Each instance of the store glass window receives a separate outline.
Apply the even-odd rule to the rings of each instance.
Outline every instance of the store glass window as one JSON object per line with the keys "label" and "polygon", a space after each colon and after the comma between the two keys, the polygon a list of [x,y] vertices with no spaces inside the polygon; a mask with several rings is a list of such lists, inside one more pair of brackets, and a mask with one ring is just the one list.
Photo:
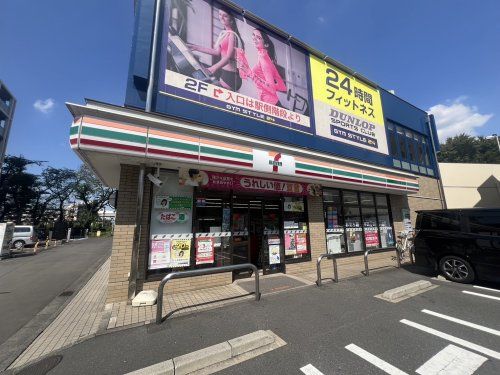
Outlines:
{"label": "store glass window", "polygon": [[395,245],[393,228],[391,220],[389,200],[387,195],[364,192],[348,191],[337,189],[323,189],[326,240],[328,253],[342,253],[346,254],[365,251],[367,249],[387,248]]}
{"label": "store glass window", "polygon": [[344,212],[346,232],[347,246],[347,252],[359,252],[364,251],[364,243],[360,209],[358,206],[344,206]]}

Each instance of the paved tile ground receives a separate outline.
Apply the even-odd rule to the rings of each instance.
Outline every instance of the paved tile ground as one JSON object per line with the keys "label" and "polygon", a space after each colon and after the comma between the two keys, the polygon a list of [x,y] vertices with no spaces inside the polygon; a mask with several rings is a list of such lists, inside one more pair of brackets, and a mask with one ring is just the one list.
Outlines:
{"label": "paved tile ground", "polygon": [[[109,259],[103,265],[54,321],[15,361],[9,368],[18,367],[56,350],[73,344],[98,332],[101,321],[107,322],[107,330],[114,330],[125,327],[146,324],[154,321],[156,316],[156,305],[152,306],[133,307],[125,302],[114,303],[105,305],[106,295],[106,288],[109,272]],[[169,318],[198,311],[216,308],[245,299],[255,298],[237,284],[248,281],[248,279],[241,279],[229,285],[169,295],[167,287],[164,301],[163,316],[169,314]],[[364,269],[363,257],[338,259],[339,279],[361,276]],[[395,263],[392,252],[370,255],[370,273],[394,267]],[[301,281],[301,286],[313,284],[316,280],[316,272],[309,272],[297,275],[285,275],[281,274],[267,275],[262,278],[290,277],[295,280]],[[333,270],[328,269],[321,274],[323,278],[333,277]],[[293,289],[284,287],[281,291]],[[275,291],[270,291],[277,294],[280,290]],[[332,261],[324,260],[325,264]]]}
{"label": "paved tile ground", "polygon": [[106,296],[106,286],[109,273],[110,260],[108,259],[98,270],[88,282],[70,302],[58,316],[33,342],[16,360],[9,368],[17,367],[56,350],[74,343],[97,332],[101,318]]}

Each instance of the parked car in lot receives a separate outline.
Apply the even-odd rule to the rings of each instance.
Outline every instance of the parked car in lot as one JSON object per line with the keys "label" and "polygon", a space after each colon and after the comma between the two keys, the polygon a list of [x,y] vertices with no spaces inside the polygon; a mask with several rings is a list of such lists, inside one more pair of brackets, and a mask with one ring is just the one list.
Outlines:
{"label": "parked car in lot", "polygon": [[416,264],[433,267],[441,273],[449,280],[462,283],[469,283],[477,279],[488,281],[500,281],[500,209],[491,209],[475,208],[473,209],[457,209],[417,211],[414,255]]}
{"label": "parked car in lot", "polygon": [[14,249],[19,250],[23,249],[25,247],[34,246],[38,240],[37,233],[34,226],[24,225],[16,225],[14,228],[14,232],[12,241],[12,245]]}

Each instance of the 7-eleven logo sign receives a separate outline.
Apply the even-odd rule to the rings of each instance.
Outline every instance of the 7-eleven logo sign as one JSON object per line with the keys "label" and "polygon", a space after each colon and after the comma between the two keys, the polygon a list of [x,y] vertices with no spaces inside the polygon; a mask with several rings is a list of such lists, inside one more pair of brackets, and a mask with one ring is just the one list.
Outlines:
{"label": "7-eleven logo sign", "polygon": [[253,165],[254,169],[259,171],[278,174],[293,175],[295,174],[295,162],[294,157],[282,153],[262,150],[254,149],[253,152]]}

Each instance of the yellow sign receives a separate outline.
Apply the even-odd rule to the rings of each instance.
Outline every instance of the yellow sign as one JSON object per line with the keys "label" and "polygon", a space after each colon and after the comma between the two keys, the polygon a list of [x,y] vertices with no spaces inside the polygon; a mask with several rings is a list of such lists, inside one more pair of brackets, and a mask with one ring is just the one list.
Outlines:
{"label": "yellow sign", "polygon": [[342,70],[327,63],[315,56],[310,55],[310,62],[313,93],[315,122],[317,135],[374,151],[388,154],[387,142],[380,94],[379,90],[368,85]]}
{"label": "yellow sign", "polygon": [[190,265],[190,257],[191,239],[173,239],[171,243],[171,264],[172,268],[179,267],[185,267]]}

